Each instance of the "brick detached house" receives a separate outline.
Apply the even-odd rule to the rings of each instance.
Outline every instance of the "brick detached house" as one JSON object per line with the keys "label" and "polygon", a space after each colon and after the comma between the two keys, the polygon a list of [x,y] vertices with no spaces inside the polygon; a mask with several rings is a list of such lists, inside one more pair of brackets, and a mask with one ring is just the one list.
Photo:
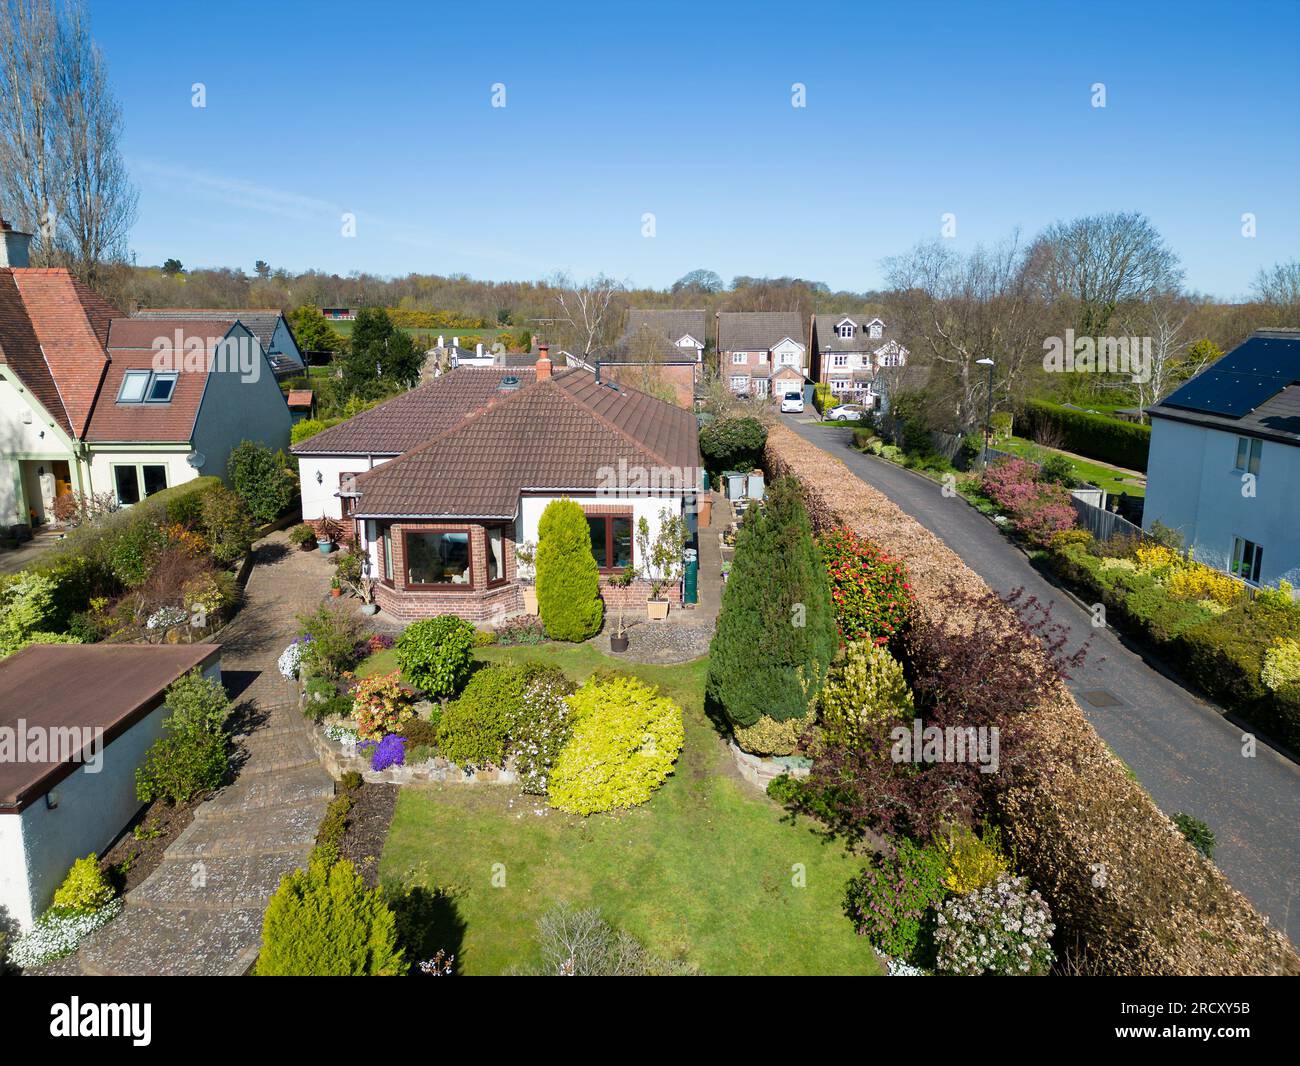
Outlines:
{"label": "brick detached house", "polygon": [[878,410],[884,407],[888,374],[883,372],[907,366],[908,351],[889,336],[885,323],[877,316],[817,314],[812,317],[811,338],[816,380],[828,385],[836,403],[860,403]]}
{"label": "brick detached house", "polygon": [[805,384],[810,380],[810,356],[805,324],[798,312],[717,312],[717,347],[720,379],[733,393],[778,399],[790,394],[804,395]]}
{"label": "brick detached house", "polygon": [[605,381],[613,382],[669,401],[682,408],[693,409],[700,390],[703,368],[702,349],[683,347],[653,326],[642,324],[625,335],[611,347],[591,353],[582,365]]}
{"label": "brick detached house", "polygon": [[[609,607],[645,604],[649,586],[639,579],[624,589],[604,581],[639,563],[634,532],[642,516],[655,534],[664,508],[693,522],[701,467],[696,419],[689,411],[576,367],[553,369],[545,345],[533,369],[461,367],[297,445],[305,519],[343,518],[368,560],[380,608],[404,620],[452,613],[474,621],[501,620],[524,610],[516,545],[537,542],[539,521],[547,503],[562,496],[578,502],[587,514],[595,558],[602,574],[601,594]],[[680,603],[680,588],[664,590],[669,599]]]}

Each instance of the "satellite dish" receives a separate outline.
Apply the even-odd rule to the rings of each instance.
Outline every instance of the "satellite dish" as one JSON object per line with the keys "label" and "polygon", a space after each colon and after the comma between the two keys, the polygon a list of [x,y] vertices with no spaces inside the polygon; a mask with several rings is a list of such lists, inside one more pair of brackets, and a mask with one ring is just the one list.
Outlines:
{"label": "satellite dish", "polygon": [[189,453],[186,457],[187,462],[193,469],[201,469],[204,465],[206,461],[205,455],[197,451]]}

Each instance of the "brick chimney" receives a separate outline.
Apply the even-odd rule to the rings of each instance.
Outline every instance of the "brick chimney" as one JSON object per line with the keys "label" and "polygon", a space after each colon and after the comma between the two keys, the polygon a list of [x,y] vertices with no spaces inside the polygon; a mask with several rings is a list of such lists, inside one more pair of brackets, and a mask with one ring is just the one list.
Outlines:
{"label": "brick chimney", "polygon": [[549,345],[542,343],[539,347],[539,357],[536,364],[536,376],[539,381],[545,380],[551,377],[552,369],[552,365],[549,355]]}
{"label": "brick chimney", "polygon": [[0,216],[0,268],[27,268],[29,264],[29,245],[33,235],[16,230],[7,220]]}

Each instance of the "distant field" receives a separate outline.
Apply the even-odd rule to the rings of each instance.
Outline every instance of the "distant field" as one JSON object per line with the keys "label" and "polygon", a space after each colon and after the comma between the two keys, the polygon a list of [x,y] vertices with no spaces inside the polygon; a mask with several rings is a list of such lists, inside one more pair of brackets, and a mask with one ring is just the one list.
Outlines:
{"label": "distant field", "polygon": [[[487,328],[477,329],[444,327],[436,328],[414,327],[398,327],[414,337],[427,335],[435,339],[441,333],[449,343],[453,337],[459,336],[463,338],[477,337],[489,345],[503,330],[496,328]],[[350,337],[355,325],[355,321],[341,321],[327,320],[332,328],[344,337]]]}

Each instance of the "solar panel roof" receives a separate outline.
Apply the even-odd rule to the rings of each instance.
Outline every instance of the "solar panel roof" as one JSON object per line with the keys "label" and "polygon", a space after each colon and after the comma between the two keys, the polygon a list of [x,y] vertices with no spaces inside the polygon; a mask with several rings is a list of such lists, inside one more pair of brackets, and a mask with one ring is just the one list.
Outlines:
{"label": "solar panel roof", "polygon": [[1240,419],[1292,383],[1300,382],[1300,338],[1253,336],[1162,401],[1162,405]]}

